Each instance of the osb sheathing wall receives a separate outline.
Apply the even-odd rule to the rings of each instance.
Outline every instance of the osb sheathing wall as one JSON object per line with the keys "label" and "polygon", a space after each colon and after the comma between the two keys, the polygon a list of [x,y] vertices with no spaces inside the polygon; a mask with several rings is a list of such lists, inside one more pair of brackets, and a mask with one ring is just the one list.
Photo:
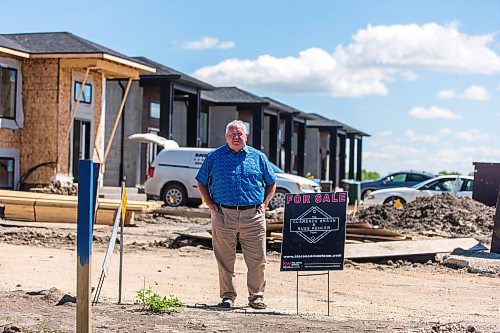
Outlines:
{"label": "osb sheathing wall", "polygon": [[[21,175],[34,166],[47,162],[56,162],[59,156],[57,174],[66,176],[70,174],[69,165],[70,137],[65,141],[68,125],[70,118],[72,78],[72,73],[75,69],[84,73],[86,68],[75,68],[73,64],[68,66],[63,59],[28,59],[23,61],[23,90],[24,112],[24,127],[21,132],[20,167]],[[93,99],[95,104],[94,125],[94,135],[99,133],[98,129],[101,111],[101,95],[102,87],[101,74],[91,71],[90,75],[94,77],[96,85],[93,89]],[[54,168],[44,167],[36,170],[26,179],[26,183],[33,184],[48,184],[55,173]]]}
{"label": "osb sheathing wall", "polygon": [[[49,162],[55,162],[57,158],[57,149],[56,144],[57,132],[58,88],[57,90],[58,76],[58,61],[53,59],[25,59],[22,64],[23,84],[22,89],[23,93],[24,115],[24,128],[19,132],[21,133],[20,140],[21,144],[20,155],[20,174],[22,175],[28,170],[42,163]],[[53,169],[49,167],[44,167],[38,169],[30,175],[26,182],[48,184],[53,173]]]}

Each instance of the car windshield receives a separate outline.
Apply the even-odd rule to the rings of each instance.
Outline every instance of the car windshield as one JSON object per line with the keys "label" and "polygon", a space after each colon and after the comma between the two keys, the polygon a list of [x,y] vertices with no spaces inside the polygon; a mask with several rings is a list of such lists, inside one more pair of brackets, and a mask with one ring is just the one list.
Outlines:
{"label": "car windshield", "polygon": [[285,172],[272,163],[270,163],[275,174],[276,173],[285,173]]}
{"label": "car windshield", "polygon": [[431,180],[426,180],[424,181],[411,186],[411,188],[419,188],[423,186],[424,184],[429,183],[430,183]]}

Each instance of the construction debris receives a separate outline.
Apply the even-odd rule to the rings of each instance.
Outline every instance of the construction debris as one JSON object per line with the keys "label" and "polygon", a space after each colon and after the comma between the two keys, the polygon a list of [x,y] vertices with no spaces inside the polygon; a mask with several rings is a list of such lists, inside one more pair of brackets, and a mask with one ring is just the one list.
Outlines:
{"label": "construction debris", "polygon": [[430,197],[421,197],[407,204],[403,210],[388,206],[379,206],[371,207],[361,210],[358,215],[353,217],[352,222],[364,222],[373,226],[401,232],[405,234],[412,235],[451,237],[474,237],[482,241],[490,237],[492,232],[494,209],[472,199],[464,197],[458,197],[446,193]]}
{"label": "construction debris", "polygon": [[[74,196],[48,194],[17,191],[0,190],[0,204],[4,206],[4,218],[11,220],[38,222],[53,222],[76,223],[77,217],[78,197]],[[96,224],[103,224],[112,225],[120,202],[119,200],[102,199],[98,199]],[[127,213],[125,219],[125,225],[134,225],[134,214],[147,212],[161,205],[156,202],[143,202],[129,201],[127,204]]]}

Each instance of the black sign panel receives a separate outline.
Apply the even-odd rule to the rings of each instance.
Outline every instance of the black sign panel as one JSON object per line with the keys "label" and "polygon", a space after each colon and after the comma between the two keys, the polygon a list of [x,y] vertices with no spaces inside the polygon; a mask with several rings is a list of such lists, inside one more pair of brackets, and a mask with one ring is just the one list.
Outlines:
{"label": "black sign panel", "polygon": [[281,255],[281,271],[312,271],[343,270],[346,227],[347,199],[347,192],[333,192],[329,193],[287,194],[285,200],[283,235]]}
{"label": "black sign panel", "polygon": [[500,254],[500,188],[498,191],[496,207],[496,212],[493,219],[494,220],[494,224],[492,237],[491,248],[490,252],[496,253]]}

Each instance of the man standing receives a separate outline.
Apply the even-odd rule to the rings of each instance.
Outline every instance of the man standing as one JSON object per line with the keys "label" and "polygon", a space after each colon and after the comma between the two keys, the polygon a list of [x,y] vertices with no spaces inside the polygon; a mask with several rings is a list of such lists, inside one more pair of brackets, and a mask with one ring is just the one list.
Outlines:
{"label": "man standing", "polygon": [[239,239],[247,269],[247,281],[249,306],[256,309],[265,309],[266,305],[263,299],[265,289],[266,233],[265,211],[276,189],[276,177],[265,154],[251,147],[246,145],[247,137],[246,127],[243,122],[236,120],[227,124],[225,136],[227,145],[222,146],[208,154],[201,167],[196,177],[200,193],[204,201],[210,209],[212,225],[212,241],[216,260],[218,265],[220,294],[222,301],[219,306],[229,308],[233,306],[237,293],[235,287],[235,275],[234,268],[236,256],[236,244]]}

